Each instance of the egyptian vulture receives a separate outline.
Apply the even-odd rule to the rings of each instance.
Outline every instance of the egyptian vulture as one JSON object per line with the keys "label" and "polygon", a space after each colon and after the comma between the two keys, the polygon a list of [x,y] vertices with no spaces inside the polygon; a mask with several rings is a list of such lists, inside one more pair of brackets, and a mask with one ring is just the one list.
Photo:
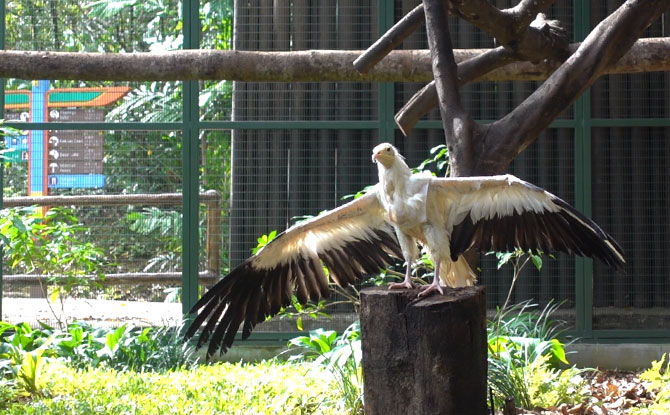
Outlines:
{"label": "egyptian vulture", "polygon": [[378,166],[379,182],[362,197],[287,229],[254,255],[239,265],[202,296],[192,309],[196,315],[185,337],[193,337],[199,329],[198,347],[209,341],[208,356],[218,349],[224,354],[231,345],[241,325],[243,339],[247,338],[256,324],[278,313],[282,307],[290,305],[293,292],[301,304],[329,297],[328,278],[344,288],[403,258],[407,265],[404,281],[389,288],[411,288],[411,268],[419,253],[417,242],[423,246],[435,265],[434,281],[420,292],[421,296],[443,291],[442,286],[459,287],[474,285],[477,278],[461,254],[472,248],[480,252],[524,250],[560,251],[597,258],[616,270],[621,270],[625,262],[622,250],[614,239],[590,219],[553,194],[511,175],[479,177],[437,178],[427,173],[413,174],[396,148],[385,142],[373,148],[372,159]]}

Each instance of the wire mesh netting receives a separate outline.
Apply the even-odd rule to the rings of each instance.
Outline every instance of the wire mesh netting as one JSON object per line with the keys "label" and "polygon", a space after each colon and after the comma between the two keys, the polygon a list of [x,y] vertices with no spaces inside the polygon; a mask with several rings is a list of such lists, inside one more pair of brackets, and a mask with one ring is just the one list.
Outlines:
{"label": "wire mesh netting", "polygon": [[[277,51],[297,51],[313,49],[343,49],[360,50],[370,45],[376,37],[376,9],[368,2],[342,1],[338,2],[324,2],[316,6],[307,1],[289,2],[236,2],[234,12],[234,50]],[[369,83],[345,82],[299,82],[295,83],[245,82],[218,83],[209,90],[209,103],[201,108],[201,119],[207,120],[263,121],[268,120],[297,121],[318,121],[329,120],[348,121],[377,119],[376,108],[376,87]],[[234,111],[230,109],[230,94],[234,94]],[[219,48],[228,48],[228,44]]]}
{"label": "wire mesh netting", "polygon": [[670,263],[670,218],[668,211],[670,190],[669,173],[670,145],[667,140],[669,128],[594,128],[593,133],[593,175],[592,184],[593,212],[595,219],[613,234],[627,254],[626,274],[615,274],[599,264],[595,264],[594,283],[594,328],[604,329],[621,328],[633,328],[665,329],[670,328],[668,315],[670,283],[667,276],[667,270]]}
{"label": "wire mesh netting", "polygon": [[[5,317],[11,320],[34,318],[53,323],[65,318],[116,319],[105,313],[81,314],[82,302],[53,303],[56,298],[128,301],[164,301],[170,297],[174,303],[178,298],[168,288],[181,285],[181,196],[182,184],[181,155],[177,148],[182,135],[177,131],[140,131],[60,130],[29,130],[24,132],[29,145],[27,159],[14,161],[6,165],[4,186],[5,208],[12,208],[9,217],[24,232],[11,235],[3,263],[5,297],[49,298],[53,312],[44,314],[46,301],[24,301],[23,306],[3,307]],[[58,198],[50,205],[35,207],[41,196],[46,194]],[[126,316],[143,319],[143,315]],[[115,303],[106,302],[106,308]]]}

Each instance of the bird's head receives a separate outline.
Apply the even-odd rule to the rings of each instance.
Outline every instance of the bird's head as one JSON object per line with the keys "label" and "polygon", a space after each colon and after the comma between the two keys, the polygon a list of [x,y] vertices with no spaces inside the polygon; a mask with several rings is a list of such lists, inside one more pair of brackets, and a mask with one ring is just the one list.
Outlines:
{"label": "bird's head", "polygon": [[393,164],[397,157],[401,157],[400,156],[397,149],[392,145],[388,143],[383,143],[378,145],[373,149],[372,156],[372,161],[375,163],[380,163],[386,168],[390,168]]}

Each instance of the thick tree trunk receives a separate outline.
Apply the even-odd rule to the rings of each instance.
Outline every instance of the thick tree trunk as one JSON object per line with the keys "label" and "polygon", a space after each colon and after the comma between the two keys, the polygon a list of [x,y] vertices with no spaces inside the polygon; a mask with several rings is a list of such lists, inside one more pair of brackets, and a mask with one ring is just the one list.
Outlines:
{"label": "thick tree trunk", "polygon": [[365,407],[367,415],[405,414],[487,415],[486,395],[487,355],[485,303],[485,289],[481,287],[471,287],[459,289],[447,289],[445,295],[433,296],[415,302],[419,290],[389,290],[385,287],[373,287],[361,291],[361,320],[363,364],[365,379]]}

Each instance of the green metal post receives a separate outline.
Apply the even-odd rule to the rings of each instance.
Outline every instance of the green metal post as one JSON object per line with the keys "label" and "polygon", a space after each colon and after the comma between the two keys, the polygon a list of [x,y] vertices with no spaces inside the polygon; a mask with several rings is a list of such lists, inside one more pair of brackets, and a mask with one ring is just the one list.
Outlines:
{"label": "green metal post", "polygon": [[[0,50],[4,50],[5,46],[5,1],[2,0],[0,4]],[[0,242],[0,320],[2,320],[2,301],[4,293],[3,288],[3,268],[4,246]],[[0,119],[4,119],[5,96],[5,80],[3,77],[0,81]],[[4,164],[0,159],[0,209],[3,209],[4,187]]]}
{"label": "green metal post", "polygon": [[[575,156],[574,160],[575,166],[575,207],[589,217],[591,214],[591,108],[590,89],[574,103],[575,126],[574,143]],[[587,258],[577,257],[575,265],[576,281],[575,279],[576,329],[578,337],[589,339],[593,337],[592,327],[593,287],[593,261]],[[590,17],[589,2],[573,1],[574,13],[575,41],[582,41],[590,32]]]}
{"label": "green metal post", "polygon": [[[198,299],[198,269],[199,247],[199,180],[198,125],[199,117],[198,94],[198,81],[185,81],[183,85],[183,123],[182,138],[183,210],[182,245],[182,308],[183,314],[187,314]],[[197,49],[199,45],[199,2],[195,0],[186,0],[182,2],[184,39],[183,49]]]}
{"label": "green metal post", "polygon": [[[394,83],[377,83],[378,91],[378,120],[379,124],[378,129],[378,142],[394,142],[394,121],[393,117],[394,113]],[[394,15],[393,2],[378,0],[378,25],[377,36],[382,36],[394,23]]]}

